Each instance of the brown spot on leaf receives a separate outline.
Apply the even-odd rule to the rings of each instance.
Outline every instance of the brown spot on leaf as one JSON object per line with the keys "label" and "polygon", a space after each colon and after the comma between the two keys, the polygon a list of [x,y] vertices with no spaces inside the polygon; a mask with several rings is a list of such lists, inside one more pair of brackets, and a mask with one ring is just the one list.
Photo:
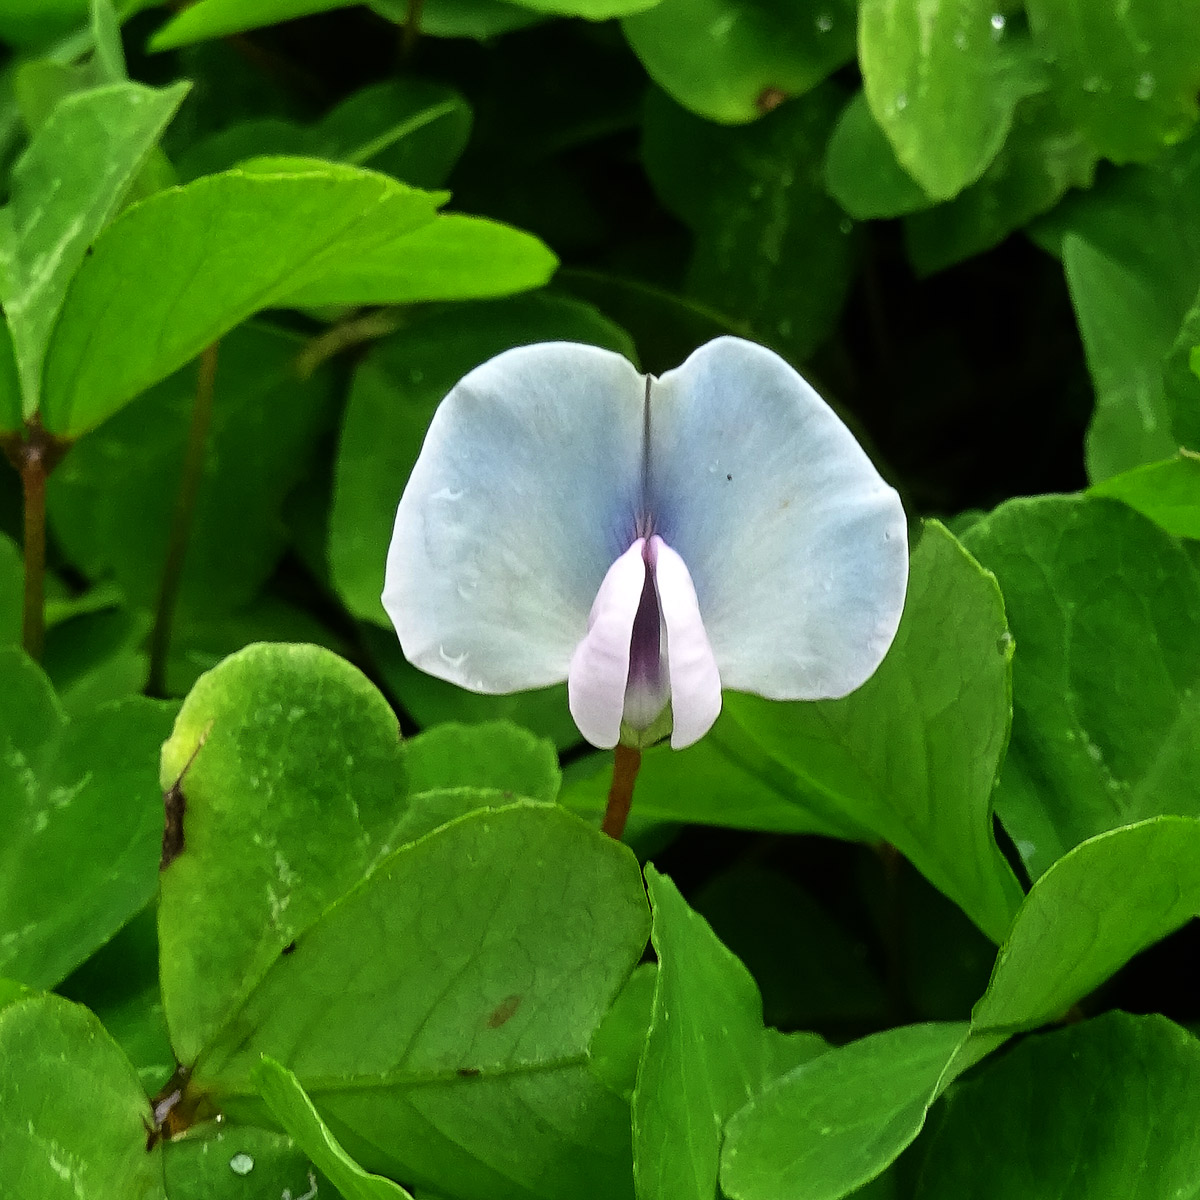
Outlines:
{"label": "brown spot on leaf", "polygon": [[207,740],[212,727],[210,722],[201,736],[198,743],[172,785],[163,793],[164,809],[164,825],[159,867],[160,872],[166,869],[184,850],[184,821],[187,804],[181,784]]}
{"label": "brown spot on leaf", "polygon": [[488,1027],[493,1029],[501,1027],[513,1017],[521,1002],[521,995],[514,994],[508,996],[498,1004],[489,1016],[487,1022]]}
{"label": "brown spot on leaf", "polygon": [[788,94],[780,88],[773,86],[768,86],[761,91],[755,101],[755,105],[759,112],[765,114],[774,110],[788,98]]}
{"label": "brown spot on leaf", "polygon": [[164,870],[182,853],[184,846],[184,818],[186,810],[186,801],[180,784],[178,780],[163,794],[164,806],[164,825],[159,868],[160,872]]}

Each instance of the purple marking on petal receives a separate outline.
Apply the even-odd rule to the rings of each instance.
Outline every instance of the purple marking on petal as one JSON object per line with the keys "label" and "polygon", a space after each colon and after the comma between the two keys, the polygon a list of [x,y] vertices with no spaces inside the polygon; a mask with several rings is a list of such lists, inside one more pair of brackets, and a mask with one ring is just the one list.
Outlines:
{"label": "purple marking on petal", "polygon": [[647,729],[654,723],[668,703],[670,688],[666,657],[665,628],[662,622],[654,575],[654,560],[651,541],[644,543],[645,580],[632,632],[628,678],[624,701],[624,720],[632,729],[640,730]]}
{"label": "purple marking on petal", "polygon": [[722,704],[720,675],[700,612],[691,576],[682,557],[655,534],[649,541],[649,556],[653,561],[658,600],[666,633],[670,693],[673,721],[672,748],[681,749],[695,742],[709,730],[719,715]]}
{"label": "purple marking on petal", "polygon": [[571,714],[584,737],[596,747],[611,748],[617,744],[620,734],[635,622],[645,588],[647,570],[643,555],[645,541],[639,537],[610,567],[598,591],[590,613],[587,634],[575,649],[568,672],[568,697]]}

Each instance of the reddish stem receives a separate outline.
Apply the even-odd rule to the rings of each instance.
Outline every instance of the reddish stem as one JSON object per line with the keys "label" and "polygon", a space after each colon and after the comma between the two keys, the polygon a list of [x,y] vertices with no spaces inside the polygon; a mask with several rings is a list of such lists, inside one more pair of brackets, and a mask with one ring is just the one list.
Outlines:
{"label": "reddish stem", "polygon": [[45,432],[36,417],[27,424],[23,434],[13,434],[0,439],[5,453],[21,477],[24,506],[24,564],[23,643],[25,651],[35,660],[41,660],[45,637],[44,596],[46,561],[46,479],[65,453],[70,444]]}
{"label": "reddish stem", "polygon": [[619,744],[615,747],[612,782],[600,831],[619,841],[624,831],[632,803],[634,787],[641,762],[641,750]]}

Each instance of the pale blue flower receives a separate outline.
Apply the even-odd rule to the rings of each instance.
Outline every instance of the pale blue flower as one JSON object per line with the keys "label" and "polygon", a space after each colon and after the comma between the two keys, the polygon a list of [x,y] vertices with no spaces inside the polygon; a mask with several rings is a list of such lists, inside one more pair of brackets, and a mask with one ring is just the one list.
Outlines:
{"label": "pale blue flower", "polygon": [[722,687],[784,700],[842,697],[874,673],[894,638],[903,605],[909,567],[903,506],[842,422],[801,376],[771,350],[725,336],[707,344],[660,378],[642,375],[620,355],[588,345],[549,343],[511,349],[475,369],[456,385],[438,408],[396,515],[383,599],[408,659],[423,670],[476,692],[505,693],[567,681],[571,713],[585,738],[599,747],[644,743],[668,732],[677,749],[703,737],[720,712]]}

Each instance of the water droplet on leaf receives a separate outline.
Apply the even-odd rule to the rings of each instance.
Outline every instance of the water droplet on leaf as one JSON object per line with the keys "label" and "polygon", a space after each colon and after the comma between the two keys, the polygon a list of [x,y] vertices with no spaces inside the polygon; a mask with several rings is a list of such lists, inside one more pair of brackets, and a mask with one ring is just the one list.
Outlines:
{"label": "water droplet on leaf", "polygon": [[250,1155],[243,1152],[234,1155],[230,1161],[230,1169],[236,1174],[240,1176],[244,1176],[249,1174],[253,1170],[255,1165],[254,1160]]}

